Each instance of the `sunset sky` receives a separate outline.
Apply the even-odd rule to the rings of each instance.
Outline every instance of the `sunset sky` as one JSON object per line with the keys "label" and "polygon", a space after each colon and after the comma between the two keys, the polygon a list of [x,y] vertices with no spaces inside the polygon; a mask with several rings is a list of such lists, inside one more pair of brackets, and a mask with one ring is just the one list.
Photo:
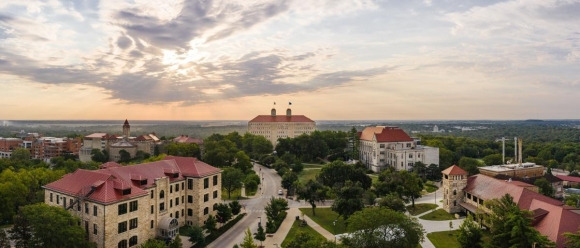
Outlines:
{"label": "sunset sky", "polygon": [[531,119],[580,119],[580,1],[564,0],[497,1],[447,0],[443,1],[299,0],[293,1],[131,0],[77,0],[57,1],[1,0],[0,8],[0,120],[45,119],[218,120],[248,120],[259,114],[268,114],[275,101],[279,113],[283,113],[291,101],[294,114],[303,114],[315,120],[354,120]]}

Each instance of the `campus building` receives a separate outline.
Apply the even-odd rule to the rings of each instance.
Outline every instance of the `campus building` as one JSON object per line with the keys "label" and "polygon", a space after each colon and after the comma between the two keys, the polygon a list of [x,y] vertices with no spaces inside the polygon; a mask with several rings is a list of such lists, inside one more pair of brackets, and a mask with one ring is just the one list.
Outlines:
{"label": "campus building", "polygon": [[276,115],[276,108],[271,108],[271,115],[259,115],[248,122],[248,132],[254,135],[263,136],[275,146],[280,138],[292,138],[297,137],[303,134],[310,134],[316,130],[316,123],[309,118],[303,115],[292,115],[292,111],[289,107],[286,111],[286,115]]}
{"label": "campus building", "polygon": [[442,172],[443,205],[443,209],[450,213],[465,212],[474,214],[489,211],[484,204],[487,200],[498,199],[507,194],[511,195],[514,201],[520,209],[532,211],[533,215],[532,226],[542,234],[548,237],[551,241],[555,242],[557,247],[565,247],[565,238],[562,233],[569,232],[576,233],[580,225],[580,209],[576,209],[572,207],[566,206],[560,201],[543,195],[533,190],[535,186],[520,181],[510,180],[500,180],[484,174],[479,174],[468,177],[468,173],[457,166],[453,165]]}
{"label": "campus building", "polygon": [[155,145],[159,144],[160,140],[154,133],[142,135],[135,137],[130,137],[130,125],[127,119],[122,126],[123,134],[119,135],[104,133],[95,133],[88,135],[83,138],[83,144],[80,150],[79,159],[84,162],[91,161],[91,153],[93,149],[103,150],[108,152],[109,156],[109,161],[119,161],[120,157],[120,151],[123,150],[129,153],[133,159],[139,151],[153,155],[155,150]]}
{"label": "campus building", "polygon": [[214,205],[221,202],[221,170],[200,161],[195,158],[167,156],[164,160],[148,163],[129,166],[124,166],[111,162],[101,165],[101,169],[92,171],[80,169],[44,186],[45,192],[45,204],[63,207],[80,218],[89,240],[96,243],[98,247],[116,247],[121,248],[137,246],[152,238],[173,239],[178,232],[178,228],[184,225],[202,225],[209,215],[215,215]]}
{"label": "campus building", "polygon": [[420,144],[420,140],[412,138],[403,130],[397,127],[389,126],[378,126],[374,127],[367,127],[360,133],[359,140],[360,161],[367,166],[367,168],[375,172],[379,172],[390,166],[397,170],[412,170],[415,163],[420,162],[426,165],[435,164],[439,165],[439,149],[435,147],[424,146]]}

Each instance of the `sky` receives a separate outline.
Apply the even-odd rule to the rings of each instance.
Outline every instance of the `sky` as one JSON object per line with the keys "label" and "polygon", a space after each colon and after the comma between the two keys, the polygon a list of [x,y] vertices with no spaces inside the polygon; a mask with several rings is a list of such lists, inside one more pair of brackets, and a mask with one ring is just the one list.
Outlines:
{"label": "sky", "polygon": [[305,115],[314,120],[462,120],[497,119],[580,119],[580,1],[568,0],[492,1],[466,0],[378,1],[368,0],[272,0],[186,0],[69,0],[65,1],[1,0],[0,8],[0,120],[122,119],[145,120],[249,120],[257,115],[268,114],[273,106],[282,115],[291,101],[293,114]]}

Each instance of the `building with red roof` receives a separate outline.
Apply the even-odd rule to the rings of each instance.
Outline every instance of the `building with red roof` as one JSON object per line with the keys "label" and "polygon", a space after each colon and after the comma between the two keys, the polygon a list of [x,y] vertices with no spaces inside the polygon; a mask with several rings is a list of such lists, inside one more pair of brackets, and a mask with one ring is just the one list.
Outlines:
{"label": "building with red roof", "polygon": [[152,238],[174,238],[178,231],[178,227],[185,225],[202,225],[210,214],[215,214],[214,205],[221,202],[221,170],[196,159],[197,158],[166,156],[164,160],[148,163],[129,166],[122,166],[111,161],[100,166],[101,169],[93,171],[80,169],[44,186],[45,192],[45,203],[67,209],[80,218],[90,241],[95,242],[98,247],[130,247],[143,243]]}
{"label": "building with red roof", "polygon": [[498,199],[507,194],[511,196],[520,209],[531,211],[533,214],[532,226],[542,234],[548,237],[551,241],[555,242],[557,247],[565,247],[565,238],[562,233],[569,232],[576,233],[580,225],[580,210],[565,206],[562,202],[531,190],[534,186],[521,181],[507,180],[502,180],[482,174],[479,174],[467,177],[468,173],[455,165],[443,171],[443,208],[450,213],[461,212],[477,213],[479,209],[486,210],[484,203],[489,200]]}
{"label": "building with red roof", "polygon": [[83,144],[80,150],[79,159],[84,162],[91,161],[92,151],[94,149],[107,151],[110,161],[119,161],[120,157],[120,151],[123,150],[129,153],[134,158],[139,150],[140,151],[153,155],[154,154],[155,146],[161,143],[161,140],[157,137],[155,133],[146,134],[135,137],[130,137],[130,125],[127,119],[122,125],[123,135],[119,135],[104,133],[95,133],[88,135],[83,138]]}
{"label": "building with red roof", "polygon": [[439,164],[439,149],[435,147],[424,146],[420,144],[420,140],[411,137],[403,130],[398,127],[388,126],[375,126],[373,127],[366,127],[359,135],[360,144],[359,148],[360,156],[360,161],[366,165],[368,169],[378,172],[390,166],[398,170],[411,170],[416,162],[421,162],[427,165],[434,164]]}
{"label": "building with red roof", "polygon": [[270,115],[259,115],[248,122],[248,132],[252,134],[262,136],[269,140],[275,147],[279,139],[297,137],[303,134],[310,134],[316,130],[316,123],[309,118],[303,115],[292,115],[292,110],[288,108],[285,115],[276,115],[276,109],[272,107]]}

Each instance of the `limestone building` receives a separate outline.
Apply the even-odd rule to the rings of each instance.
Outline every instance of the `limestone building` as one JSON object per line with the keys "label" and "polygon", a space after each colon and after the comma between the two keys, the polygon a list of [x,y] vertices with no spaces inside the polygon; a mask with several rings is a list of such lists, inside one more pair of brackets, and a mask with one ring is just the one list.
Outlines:
{"label": "limestone building", "polygon": [[439,149],[435,147],[424,146],[420,144],[420,140],[412,138],[403,130],[397,127],[387,126],[378,126],[374,127],[366,127],[360,134],[359,141],[360,161],[367,166],[367,168],[375,172],[379,172],[389,166],[397,170],[411,170],[416,162],[421,162],[428,166],[431,164],[439,164]]}
{"label": "limestone building", "polygon": [[130,125],[127,119],[122,126],[123,131],[122,135],[113,135],[105,133],[95,133],[88,135],[83,138],[83,144],[80,150],[79,159],[84,162],[91,161],[91,153],[93,149],[106,150],[109,155],[109,161],[118,161],[120,158],[120,151],[124,150],[130,154],[132,158],[140,151],[153,155],[154,153],[155,145],[159,144],[160,140],[154,133],[132,137],[130,135]]}
{"label": "limestone building", "polygon": [[484,204],[487,200],[498,199],[507,194],[511,195],[514,201],[520,209],[532,211],[532,226],[542,234],[546,236],[560,248],[564,246],[566,239],[562,234],[566,232],[576,233],[580,224],[580,209],[576,209],[572,207],[566,206],[561,201],[542,195],[532,189],[536,186],[519,181],[511,180],[500,180],[483,174],[479,174],[468,177],[469,173],[454,165],[442,171],[443,209],[451,213],[464,212],[474,214],[489,211]]}
{"label": "limestone building", "polygon": [[316,124],[314,121],[303,115],[292,115],[292,111],[289,107],[286,111],[286,115],[276,115],[276,108],[271,108],[271,115],[259,115],[248,122],[248,132],[252,134],[262,136],[269,140],[275,147],[279,138],[292,138],[297,137],[303,134],[310,134],[316,130]]}
{"label": "limestone building", "polygon": [[101,169],[93,171],[80,169],[52,183],[45,185],[45,204],[63,207],[80,218],[89,240],[96,243],[98,247],[134,247],[152,238],[173,239],[178,232],[178,228],[184,225],[202,225],[210,214],[215,215],[214,205],[221,202],[221,170],[204,163],[195,158],[167,156],[164,160],[130,166],[124,166],[111,162],[101,165]]}

